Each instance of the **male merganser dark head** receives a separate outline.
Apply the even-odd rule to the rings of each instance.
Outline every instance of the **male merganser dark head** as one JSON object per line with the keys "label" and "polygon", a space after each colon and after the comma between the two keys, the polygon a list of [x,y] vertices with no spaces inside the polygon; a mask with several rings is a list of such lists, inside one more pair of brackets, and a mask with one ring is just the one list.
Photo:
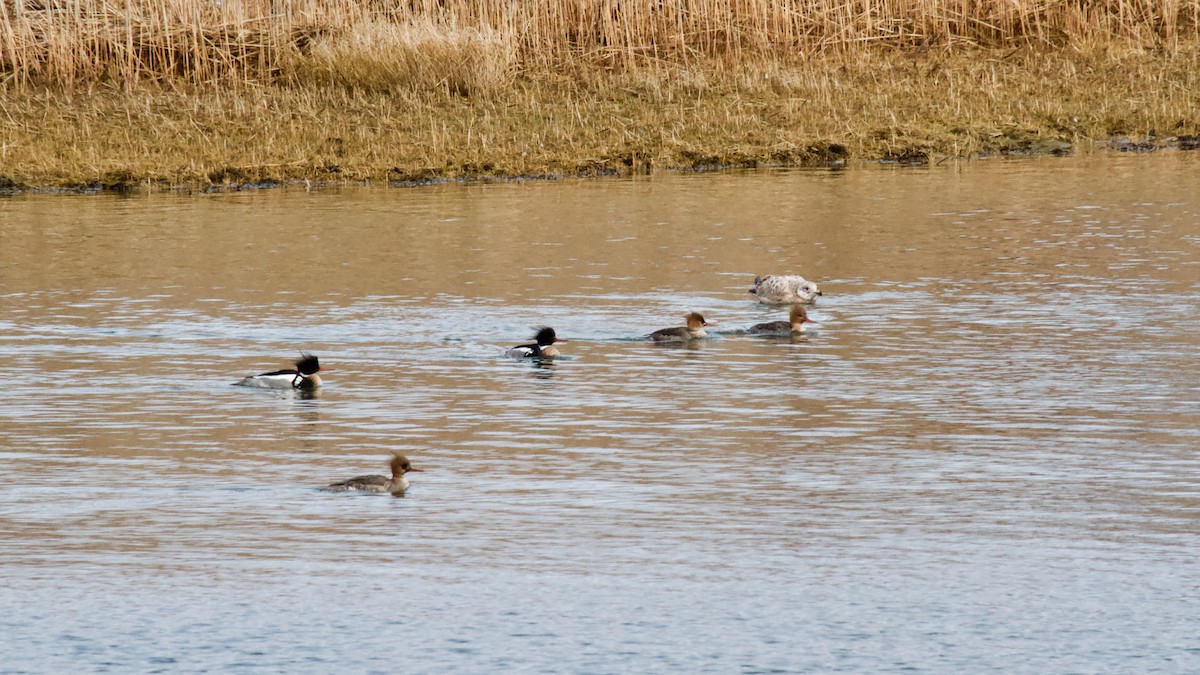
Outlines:
{"label": "male merganser dark head", "polygon": [[702,329],[706,326],[716,325],[715,323],[709,322],[698,312],[691,312],[685,316],[686,326],[661,329],[650,334],[649,338],[657,342],[682,342],[707,337],[707,333]]}
{"label": "male merganser dark head", "polygon": [[234,384],[238,385],[262,388],[311,390],[321,386],[321,380],[317,373],[321,370],[317,356],[302,352],[300,359],[295,362],[295,368],[276,371],[247,377]]}
{"label": "male merganser dark head", "polygon": [[304,388],[317,386],[321,383],[317,373],[321,370],[318,357],[310,354],[302,353],[302,357],[295,362],[297,373],[297,378],[293,385],[298,388]]}
{"label": "male merganser dark head", "polygon": [[407,457],[398,453],[393,453],[393,458],[389,463],[392,475],[390,479],[381,475],[367,475],[328,485],[324,489],[328,491],[357,491],[369,493],[390,493],[398,496],[403,494],[411,484],[404,475],[409,472],[419,472],[423,470],[413,468]]}
{"label": "male merganser dark head", "polygon": [[560,352],[554,345],[558,343],[565,343],[569,341],[557,337],[554,329],[550,327],[541,327],[534,337],[536,343],[516,346],[507,351],[506,355],[512,358],[530,358],[559,356]]}

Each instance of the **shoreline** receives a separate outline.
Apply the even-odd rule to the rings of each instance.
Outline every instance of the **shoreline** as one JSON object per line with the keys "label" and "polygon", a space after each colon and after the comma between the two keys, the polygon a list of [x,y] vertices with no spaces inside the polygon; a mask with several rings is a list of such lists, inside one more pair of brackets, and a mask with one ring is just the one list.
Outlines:
{"label": "shoreline", "polygon": [[[736,164],[666,167],[640,172],[617,169],[553,174],[480,174],[380,181],[364,180],[317,180],[302,178],[246,183],[230,182],[199,185],[157,183],[121,175],[111,175],[98,180],[57,185],[29,185],[16,182],[0,173],[0,198],[26,195],[59,195],[64,196],[158,194],[212,194],[248,191],[303,188],[307,190],[320,190],[349,187],[396,189],[459,184],[482,184],[641,176],[648,176],[660,173],[701,173],[766,169],[852,169],[857,165],[939,166],[949,161],[968,162],[1027,157],[1071,156],[1079,153],[1078,144],[1046,151],[1024,151],[985,153],[964,157],[950,155],[907,158],[866,158],[803,162],[751,162]],[[1135,140],[1117,136],[1105,141],[1093,141],[1087,152],[1105,151],[1138,154],[1171,151],[1189,152],[1200,149],[1200,135]]]}
{"label": "shoreline", "polygon": [[0,194],[231,190],[292,185],[418,185],[456,181],[526,180],[764,167],[836,166],[857,162],[937,163],[1000,155],[1070,154],[1083,144],[1133,151],[1200,147],[1200,48],[1162,52],[1148,50],[972,49],[920,52],[892,49],[818,57],[797,63],[761,62],[736,65],[708,62],[640,69],[520,72],[503,89],[474,95],[407,87],[368,89],[327,84],[208,85],[142,84],[91,83],[67,89],[0,89]]}

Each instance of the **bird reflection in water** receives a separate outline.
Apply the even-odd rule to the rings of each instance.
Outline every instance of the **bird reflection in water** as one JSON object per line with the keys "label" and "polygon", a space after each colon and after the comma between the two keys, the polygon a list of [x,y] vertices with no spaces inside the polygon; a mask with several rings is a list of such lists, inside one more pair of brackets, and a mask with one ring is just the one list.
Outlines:
{"label": "bird reflection in water", "polygon": [[533,359],[530,363],[532,376],[539,379],[550,379],[554,377],[555,373],[556,363],[554,359],[544,359]]}

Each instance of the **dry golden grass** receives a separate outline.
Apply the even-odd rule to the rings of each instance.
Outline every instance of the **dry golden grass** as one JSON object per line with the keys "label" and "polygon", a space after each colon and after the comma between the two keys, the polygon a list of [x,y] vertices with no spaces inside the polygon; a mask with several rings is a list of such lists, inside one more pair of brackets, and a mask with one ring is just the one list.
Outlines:
{"label": "dry golden grass", "polygon": [[440,91],[463,96],[480,96],[494,93],[509,83],[514,72],[515,56],[511,43],[491,29],[448,29],[428,22],[399,25],[387,21],[369,20],[356,25],[353,30],[315,36],[303,52],[296,51],[283,61],[283,69],[296,85],[334,85],[350,89],[393,91],[406,88],[426,92]]}
{"label": "dry golden grass", "polygon": [[653,168],[805,162],[841,158],[968,156],[983,151],[1053,151],[1057,143],[1122,135],[1196,134],[1200,64],[1200,0],[581,0],[541,3],[479,0],[0,0],[0,175],[28,185],[63,185],[93,182],[197,185],[303,179],[343,181],[475,176],[647,171]]}
{"label": "dry golden grass", "polygon": [[[517,63],[524,68],[579,62],[621,67],[664,60],[686,64],[696,59],[717,59],[732,63],[750,60],[807,57],[815,54],[875,47],[983,46],[987,47],[1091,45],[1116,41],[1169,50],[1200,36],[1200,0],[674,0],[585,0],[534,2],[489,0],[5,0],[0,3],[0,71],[16,83],[63,84],[111,79],[127,84],[143,80],[268,82],[307,76],[308,66],[338,81],[363,75],[361,67],[341,68],[332,61],[350,58],[383,64],[394,53],[405,64],[392,68],[389,77],[415,75],[412,86],[423,87],[445,69],[450,80],[483,55],[499,57],[501,69]],[[365,82],[378,86],[373,74]]]}

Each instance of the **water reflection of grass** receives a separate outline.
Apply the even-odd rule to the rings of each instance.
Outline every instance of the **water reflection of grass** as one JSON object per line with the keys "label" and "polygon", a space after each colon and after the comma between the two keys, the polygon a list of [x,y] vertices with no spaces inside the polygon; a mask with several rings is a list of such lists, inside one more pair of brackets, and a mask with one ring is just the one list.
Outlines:
{"label": "water reflection of grass", "polygon": [[112,4],[74,0],[52,3],[4,0],[0,14],[0,67],[7,124],[0,126],[0,157],[8,180],[33,185],[91,184],[118,189],[150,183],[198,186],[310,179],[320,181],[417,181],[441,178],[647,172],[655,169],[817,163],[869,157],[921,162],[988,152],[1055,152],[1080,139],[1195,135],[1200,46],[1200,6],[1144,0],[958,3],[950,0],[743,2],[515,3],[404,3],[406,8],[349,0],[276,2],[177,0]]}

